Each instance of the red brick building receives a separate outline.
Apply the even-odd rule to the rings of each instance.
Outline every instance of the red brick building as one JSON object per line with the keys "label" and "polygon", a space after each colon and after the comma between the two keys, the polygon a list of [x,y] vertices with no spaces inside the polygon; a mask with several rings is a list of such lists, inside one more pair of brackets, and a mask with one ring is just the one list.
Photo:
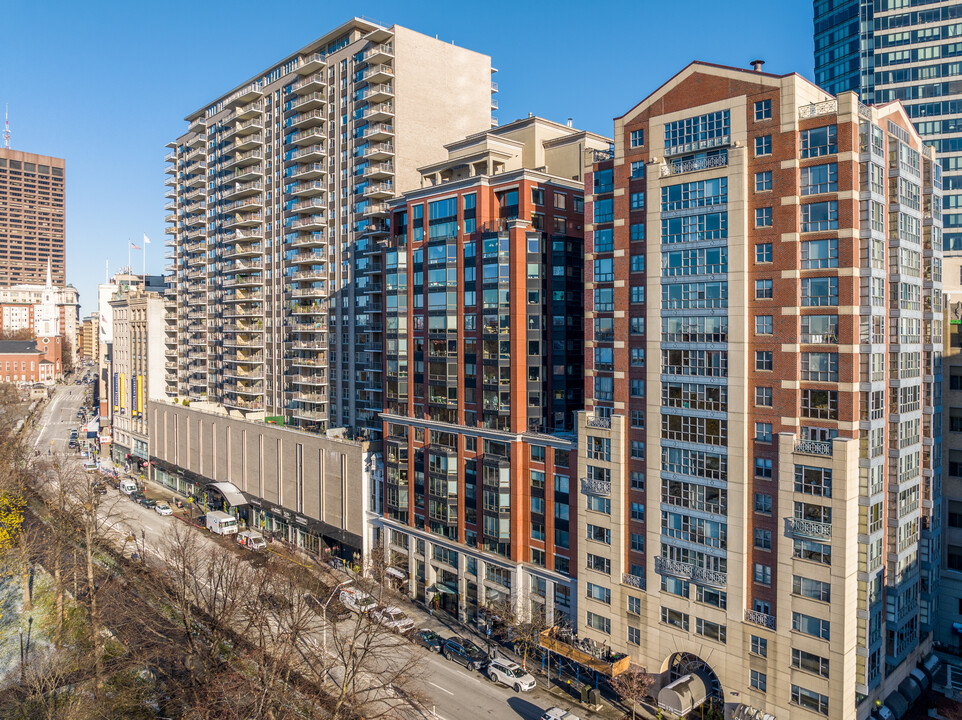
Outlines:
{"label": "red brick building", "polygon": [[809,711],[831,717],[867,717],[930,651],[939,555],[938,523],[932,521],[941,459],[937,414],[941,401],[941,180],[939,167],[899,103],[866,108],[852,92],[833,97],[799,76],[692,63],[616,121],[614,155],[595,164],[586,185],[586,405],[579,427],[579,538],[578,632],[659,673],[662,686],[694,673],[706,681],[706,694],[733,712],[790,717]]}
{"label": "red brick building", "polygon": [[383,528],[393,564],[406,567],[412,596],[430,602],[436,595],[441,606],[466,621],[474,621],[486,605],[512,601],[518,613],[543,613],[554,620],[570,613],[577,539],[574,532],[575,480],[574,416],[583,404],[583,188],[581,174],[584,151],[609,147],[607,139],[538,118],[528,118],[448,144],[449,159],[421,169],[422,188],[406,193],[392,205],[393,236],[384,254],[385,301],[385,484]]}
{"label": "red brick building", "polygon": [[62,376],[61,354],[62,350],[62,340],[59,336],[30,341],[0,341],[0,381],[21,385],[32,384],[37,382],[52,383]]}

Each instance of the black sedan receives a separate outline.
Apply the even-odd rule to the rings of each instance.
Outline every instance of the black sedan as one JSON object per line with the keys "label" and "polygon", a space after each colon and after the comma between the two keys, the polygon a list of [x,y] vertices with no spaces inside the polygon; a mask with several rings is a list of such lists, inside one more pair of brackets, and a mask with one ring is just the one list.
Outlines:
{"label": "black sedan", "polygon": [[433,652],[442,652],[443,641],[440,635],[434,631],[429,629],[419,629],[414,632],[412,636],[413,641]]}

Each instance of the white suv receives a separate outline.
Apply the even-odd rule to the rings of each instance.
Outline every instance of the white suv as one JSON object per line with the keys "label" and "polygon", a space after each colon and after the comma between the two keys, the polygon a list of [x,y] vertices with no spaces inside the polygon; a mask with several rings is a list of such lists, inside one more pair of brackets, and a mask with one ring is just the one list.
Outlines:
{"label": "white suv", "polygon": [[414,628],[414,621],[405,614],[400,608],[393,606],[388,606],[375,611],[371,614],[379,623],[397,632],[405,633]]}
{"label": "white suv", "polygon": [[373,597],[355,588],[349,588],[341,591],[339,598],[340,602],[351,611],[361,614],[365,614],[375,609],[377,604]]}
{"label": "white suv", "polygon": [[502,683],[511,687],[517,692],[532,690],[536,685],[536,680],[520,666],[512,661],[497,657],[489,662],[487,670],[488,677],[493,681]]}

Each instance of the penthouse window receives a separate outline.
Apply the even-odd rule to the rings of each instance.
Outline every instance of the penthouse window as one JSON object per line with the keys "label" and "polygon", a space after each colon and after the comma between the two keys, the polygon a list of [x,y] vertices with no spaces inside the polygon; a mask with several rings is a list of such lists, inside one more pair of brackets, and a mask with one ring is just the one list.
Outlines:
{"label": "penthouse window", "polygon": [[674,150],[677,146],[679,152],[686,148],[678,146],[694,145],[693,149],[713,147],[727,143],[730,135],[730,110],[723,110],[665,124],[665,144],[666,150]]}

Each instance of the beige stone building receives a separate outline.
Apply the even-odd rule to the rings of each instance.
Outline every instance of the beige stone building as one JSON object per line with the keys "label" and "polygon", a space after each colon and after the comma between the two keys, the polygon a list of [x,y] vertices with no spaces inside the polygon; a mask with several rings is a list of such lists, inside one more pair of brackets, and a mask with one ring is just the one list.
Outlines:
{"label": "beige stone building", "polygon": [[595,157],[586,188],[586,411],[579,420],[578,571],[578,634],[601,654],[614,649],[658,676],[662,707],[675,711],[680,685],[740,718],[868,718],[880,703],[900,716],[924,689],[928,677],[917,666],[931,655],[939,541],[932,499],[937,490],[942,333],[941,182],[934,152],[925,147],[899,103],[867,108],[852,92],[833,97],[796,74],[780,75],[695,62],[615,121],[613,157]]}
{"label": "beige stone building", "polygon": [[164,337],[165,311],[163,298],[159,294],[135,285],[119,288],[110,303],[112,315],[111,378],[116,377],[118,386],[115,409],[112,416],[112,442],[110,446],[112,460],[119,466],[127,466],[133,471],[143,470],[148,460],[148,425],[147,402],[165,398]]}
{"label": "beige stone building", "polygon": [[390,233],[387,200],[422,183],[418,167],[446,158],[445,144],[492,126],[491,58],[399,26],[384,27],[355,17],[187,116],[188,131],[170,144],[167,217],[174,296],[166,359],[177,367],[167,375],[168,395],[225,408],[235,416],[286,423],[317,431],[345,426],[360,435],[380,437],[382,399],[382,299],[380,244]]}

